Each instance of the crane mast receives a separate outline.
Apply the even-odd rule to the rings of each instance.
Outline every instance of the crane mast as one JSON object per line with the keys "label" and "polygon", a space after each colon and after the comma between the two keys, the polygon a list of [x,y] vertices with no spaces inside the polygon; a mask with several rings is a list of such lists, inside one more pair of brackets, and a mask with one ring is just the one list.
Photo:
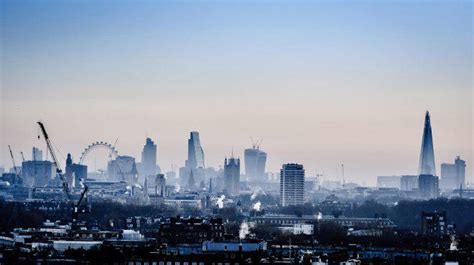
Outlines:
{"label": "crane mast", "polygon": [[[76,225],[78,217],[79,217],[79,209],[84,198],[88,190],[88,186],[84,184],[83,183],[84,188],[77,203],[76,204],[73,209],[72,215],[72,219],[73,225]],[[82,185],[82,182],[81,183]]]}
{"label": "crane mast", "polygon": [[62,170],[58,161],[51,142],[44,126],[42,122],[39,121],[37,122],[40,128],[47,145],[47,147],[51,155],[53,162],[53,163],[56,168],[56,174],[60,177],[62,184],[63,190],[68,200],[70,198],[68,185],[62,174]]}
{"label": "crane mast", "polygon": [[12,150],[10,145],[8,145],[9,150],[12,161],[13,166],[15,174],[17,175],[15,176],[19,176],[18,169],[16,165]]}

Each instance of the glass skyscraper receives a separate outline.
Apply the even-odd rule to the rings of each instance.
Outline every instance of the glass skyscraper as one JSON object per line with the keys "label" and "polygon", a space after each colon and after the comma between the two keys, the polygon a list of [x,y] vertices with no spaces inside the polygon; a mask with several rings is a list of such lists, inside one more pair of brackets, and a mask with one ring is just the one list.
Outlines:
{"label": "glass skyscraper", "polygon": [[251,181],[260,181],[265,179],[265,169],[267,154],[258,148],[254,146],[252,148],[246,149],[244,153],[245,171],[246,178]]}
{"label": "glass skyscraper", "polygon": [[204,153],[200,143],[199,132],[194,131],[190,133],[190,139],[188,139],[188,158],[185,163],[186,167],[190,169],[203,168],[205,168],[204,159]]}
{"label": "glass skyscraper", "polygon": [[143,175],[146,176],[153,176],[156,174],[157,170],[157,146],[153,141],[151,138],[147,138],[144,147],[143,146],[141,165],[143,169]]}
{"label": "glass skyscraper", "polygon": [[425,120],[421,148],[418,175],[431,175],[436,176],[435,163],[434,151],[432,134],[432,130],[430,120],[430,115],[428,111],[427,111],[425,116]]}

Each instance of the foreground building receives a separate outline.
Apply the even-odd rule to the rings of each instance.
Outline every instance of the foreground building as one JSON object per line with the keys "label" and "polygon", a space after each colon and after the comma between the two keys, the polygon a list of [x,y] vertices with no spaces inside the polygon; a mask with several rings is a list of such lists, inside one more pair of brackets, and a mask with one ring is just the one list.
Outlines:
{"label": "foreground building", "polygon": [[284,164],[280,172],[280,203],[282,206],[299,205],[304,204],[304,191],[305,173],[303,165],[295,164]]}
{"label": "foreground building", "polygon": [[222,219],[219,218],[213,219],[190,218],[174,217],[160,224],[160,242],[174,245],[179,244],[199,244],[209,240],[222,240],[224,235],[224,227]]}
{"label": "foreground building", "polygon": [[440,212],[422,212],[422,234],[426,236],[438,237],[442,237],[446,235],[447,235],[448,232],[447,225],[448,227],[446,214],[445,210]]}

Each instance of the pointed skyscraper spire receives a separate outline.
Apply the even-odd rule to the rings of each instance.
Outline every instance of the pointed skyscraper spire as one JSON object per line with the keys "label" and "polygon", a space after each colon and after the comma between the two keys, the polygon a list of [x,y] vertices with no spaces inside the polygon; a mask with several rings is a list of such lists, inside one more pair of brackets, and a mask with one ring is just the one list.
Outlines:
{"label": "pointed skyscraper spire", "polygon": [[419,174],[430,175],[436,176],[435,164],[434,151],[431,125],[429,112],[427,111],[425,116],[425,120],[421,148],[419,164]]}

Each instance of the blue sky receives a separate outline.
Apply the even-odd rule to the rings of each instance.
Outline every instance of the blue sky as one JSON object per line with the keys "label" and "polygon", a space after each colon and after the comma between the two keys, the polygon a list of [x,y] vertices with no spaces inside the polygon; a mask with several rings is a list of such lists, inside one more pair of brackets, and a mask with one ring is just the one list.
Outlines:
{"label": "blue sky", "polygon": [[[9,143],[27,151],[32,144],[38,145],[34,121],[41,119],[52,128],[58,145],[75,156],[91,141],[119,139],[119,152],[138,156],[146,134],[158,141],[159,161],[166,170],[172,163],[182,165],[186,155],[186,140],[190,130],[200,130],[208,164],[217,167],[233,147],[242,154],[251,136],[264,138],[263,149],[269,152],[269,169],[274,172],[285,162],[302,162],[309,172],[324,171],[328,178],[335,178],[335,168],[343,162],[355,180],[373,183],[375,176],[415,173],[418,162],[424,111],[430,109],[432,115],[437,166],[461,154],[472,165],[472,5],[471,1],[135,1],[1,1],[1,119],[2,147]],[[9,165],[7,150],[0,151],[0,164]]]}

